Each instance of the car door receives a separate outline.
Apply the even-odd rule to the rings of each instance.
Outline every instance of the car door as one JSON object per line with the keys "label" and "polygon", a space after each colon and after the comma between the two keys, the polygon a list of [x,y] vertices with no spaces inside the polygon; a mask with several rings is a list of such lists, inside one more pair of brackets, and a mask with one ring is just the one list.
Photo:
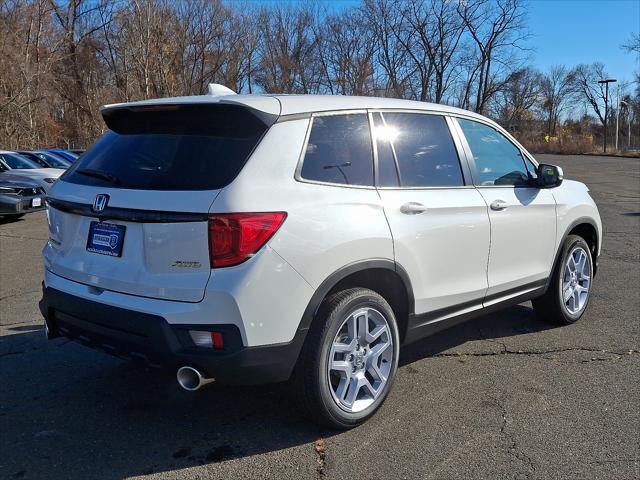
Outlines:
{"label": "car door", "polygon": [[488,270],[488,286],[486,304],[502,299],[505,295],[521,293],[538,287],[545,282],[550,273],[554,254],[556,231],[556,203],[551,191],[535,187],[531,181],[531,164],[524,156],[519,147],[491,125],[469,119],[457,118],[464,146],[467,152],[474,182],[478,190],[486,202],[491,226],[491,240]]}
{"label": "car door", "polygon": [[412,283],[416,315],[424,314],[423,321],[429,323],[450,316],[464,309],[480,308],[487,288],[487,267],[490,230],[486,205],[481,195],[470,183],[468,167],[460,160],[455,141],[450,132],[449,121],[443,115],[394,112],[371,112],[371,117],[377,162],[376,181],[393,238],[396,262],[406,271]]}

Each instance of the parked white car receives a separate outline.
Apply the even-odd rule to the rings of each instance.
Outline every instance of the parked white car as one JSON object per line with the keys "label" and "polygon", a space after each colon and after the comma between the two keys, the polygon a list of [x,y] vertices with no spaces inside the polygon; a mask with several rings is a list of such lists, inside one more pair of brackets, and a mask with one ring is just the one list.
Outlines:
{"label": "parked white car", "polygon": [[293,381],[308,416],[329,427],[348,428],[365,421],[379,408],[392,387],[401,346],[464,320],[531,299],[536,311],[546,320],[568,324],[579,320],[587,307],[601,247],[602,227],[598,211],[584,184],[563,179],[561,168],[540,164],[500,126],[480,115],[447,106],[392,99],[337,96],[204,95],[105,106],[101,111],[109,131],[53,185],[48,202],[50,238],[43,251],[45,270],[42,310],[49,336],[63,335],[106,352],[176,369],[180,386],[192,391],[209,382],[254,383]]}
{"label": "parked white car", "polygon": [[43,168],[33,161],[15,152],[0,150],[0,172],[9,172],[13,175],[17,175],[34,181],[42,187],[47,192],[53,184],[65,170],[56,168]]}

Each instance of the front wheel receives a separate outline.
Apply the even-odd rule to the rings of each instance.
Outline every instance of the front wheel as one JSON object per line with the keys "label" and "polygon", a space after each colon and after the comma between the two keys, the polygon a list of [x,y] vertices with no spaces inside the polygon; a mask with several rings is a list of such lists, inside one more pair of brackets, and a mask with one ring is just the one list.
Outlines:
{"label": "front wheel", "polygon": [[385,299],[374,291],[361,288],[355,288],[342,291],[332,295],[323,302],[309,332],[294,375],[294,384],[301,408],[315,422],[330,428],[347,429],[362,423],[375,413],[386,397],[392,385],[398,363],[399,349],[399,335],[396,321],[393,311]]}
{"label": "front wheel", "polygon": [[547,292],[542,296],[532,301],[536,313],[544,320],[565,325],[574,323],[582,316],[588,305],[593,276],[593,263],[590,248],[581,236],[569,235],[564,245],[560,259],[555,269]]}

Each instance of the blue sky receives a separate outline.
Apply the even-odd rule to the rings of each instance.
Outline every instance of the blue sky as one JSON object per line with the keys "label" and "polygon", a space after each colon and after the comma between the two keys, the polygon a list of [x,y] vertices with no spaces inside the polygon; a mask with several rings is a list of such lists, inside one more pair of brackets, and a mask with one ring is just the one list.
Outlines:
{"label": "blue sky", "polygon": [[633,71],[640,68],[637,58],[621,50],[620,45],[630,38],[632,32],[638,33],[640,29],[640,1],[636,0],[531,0],[529,4],[529,28],[532,35],[527,45],[535,50],[532,55],[532,63],[542,71],[554,64],[564,64],[571,66],[581,63],[603,62],[611,78],[616,78],[620,81],[633,79]]}

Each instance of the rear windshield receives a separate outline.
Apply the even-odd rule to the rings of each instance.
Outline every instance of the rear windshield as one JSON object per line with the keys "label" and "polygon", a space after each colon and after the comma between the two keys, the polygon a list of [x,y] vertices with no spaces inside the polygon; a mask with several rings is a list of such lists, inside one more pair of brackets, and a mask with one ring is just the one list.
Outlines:
{"label": "rear windshield", "polygon": [[237,175],[269,126],[271,122],[246,108],[232,105],[210,105],[173,105],[119,109],[104,114],[105,121],[110,130],[95,144],[61,177],[65,181],[78,184],[133,189],[158,190],[206,190],[222,188],[231,182]]}

